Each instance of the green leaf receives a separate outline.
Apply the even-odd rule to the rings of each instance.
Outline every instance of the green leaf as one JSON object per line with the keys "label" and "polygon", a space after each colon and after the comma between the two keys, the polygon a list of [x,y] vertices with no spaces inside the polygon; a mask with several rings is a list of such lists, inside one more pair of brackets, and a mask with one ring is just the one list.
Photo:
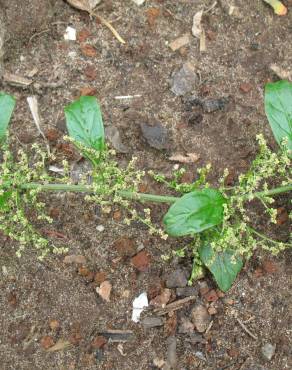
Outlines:
{"label": "green leaf", "polygon": [[0,196],[0,212],[1,210],[5,210],[7,209],[6,204],[7,200],[11,197],[12,193],[11,191],[7,191],[5,192],[1,195]]}
{"label": "green leaf", "polygon": [[14,109],[15,105],[15,98],[11,95],[0,92],[0,143],[6,137],[6,133],[10,119]]}
{"label": "green leaf", "polygon": [[279,145],[281,145],[283,139],[286,137],[288,138],[288,149],[292,151],[292,83],[285,81],[279,81],[275,83],[268,83],[265,88],[265,110],[267,117],[275,138]]}
{"label": "green leaf", "polygon": [[81,143],[87,147],[100,151],[104,148],[104,129],[100,107],[95,97],[89,96],[81,96],[78,100],[65,107],[65,113],[68,131],[70,136],[75,140]]}
{"label": "green leaf", "polygon": [[199,248],[199,254],[202,261],[206,267],[210,270],[216,281],[220,289],[225,292],[230,289],[238,274],[241,270],[243,265],[242,259],[238,256],[231,250],[227,250],[220,252],[214,252],[210,245],[206,244]]}
{"label": "green leaf", "polygon": [[221,223],[223,218],[223,204],[225,203],[225,199],[220,192],[214,189],[207,188],[202,190],[196,190],[183,196],[172,205],[164,217],[163,221],[165,225],[167,233],[172,236],[181,236],[191,234],[198,233]]}

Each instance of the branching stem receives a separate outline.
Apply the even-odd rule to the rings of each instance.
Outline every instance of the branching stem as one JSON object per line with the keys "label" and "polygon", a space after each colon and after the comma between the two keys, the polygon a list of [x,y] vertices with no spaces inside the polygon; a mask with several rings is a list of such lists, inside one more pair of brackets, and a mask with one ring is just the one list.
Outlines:
{"label": "branching stem", "polygon": [[[28,183],[24,183],[18,187],[23,190],[34,189],[39,189],[43,191],[61,191],[68,192],[91,193],[93,189],[88,185],[79,185],[57,184],[50,184]],[[177,201],[179,197],[172,196],[160,195],[141,193],[135,193],[131,191],[123,190],[118,193],[121,197],[128,199],[141,201],[145,201],[157,203],[166,203],[171,204]],[[260,198],[278,194],[291,191],[292,189],[292,184],[285,186],[279,187],[265,191],[257,192],[253,193],[253,198]],[[9,188],[10,185],[6,183],[0,184],[0,188]],[[246,196],[246,200],[248,200],[249,196]]]}

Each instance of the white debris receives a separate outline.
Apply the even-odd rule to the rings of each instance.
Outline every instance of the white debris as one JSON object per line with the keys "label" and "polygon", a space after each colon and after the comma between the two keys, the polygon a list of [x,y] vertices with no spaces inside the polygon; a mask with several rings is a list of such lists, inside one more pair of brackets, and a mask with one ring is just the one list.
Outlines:
{"label": "white debris", "polygon": [[149,303],[148,302],[147,294],[148,293],[144,292],[134,299],[133,304],[132,320],[137,323],[138,321],[139,323],[140,316],[144,308],[148,307]]}
{"label": "white debris", "polygon": [[202,28],[201,22],[203,13],[203,11],[199,11],[194,15],[193,20],[192,33],[194,37],[200,38],[201,34],[203,29]]}
{"label": "white debris", "polygon": [[102,225],[98,225],[96,228],[97,231],[102,232],[104,231],[105,227]]}
{"label": "white debris", "polygon": [[64,168],[60,168],[56,166],[52,165],[50,166],[49,167],[49,171],[56,173],[58,173],[64,175],[65,173]]}
{"label": "white debris", "polygon": [[146,0],[132,0],[135,4],[139,6],[143,4],[145,1]]}
{"label": "white debris", "polygon": [[76,41],[76,29],[72,27],[68,26],[66,29],[64,36],[64,39],[68,41]]}

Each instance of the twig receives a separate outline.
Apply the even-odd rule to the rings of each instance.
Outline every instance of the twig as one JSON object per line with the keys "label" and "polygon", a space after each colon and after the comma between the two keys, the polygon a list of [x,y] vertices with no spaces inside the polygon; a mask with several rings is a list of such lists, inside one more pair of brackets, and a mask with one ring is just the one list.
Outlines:
{"label": "twig", "polygon": [[107,20],[93,12],[89,12],[89,14],[95,17],[104,25],[108,28],[117,39],[120,43],[124,44],[126,43],[125,41],[119,34],[111,24]]}
{"label": "twig", "polygon": [[259,338],[251,332],[244,324],[239,318],[236,318],[236,320],[244,331],[251,337],[255,340],[256,340]]}
{"label": "twig", "polygon": [[34,38],[50,31],[50,29],[46,29],[37,33],[35,33],[30,37],[29,42],[30,44],[31,42]]}
{"label": "twig", "polygon": [[178,300],[169,304],[163,308],[162,309],[160,308],[154,310],[155,313],[160,316],[164,315],[172,311],[175,311],[181,309],[185,304],[190,302],[191,301],[196,299],[196,296],[191,296]]}

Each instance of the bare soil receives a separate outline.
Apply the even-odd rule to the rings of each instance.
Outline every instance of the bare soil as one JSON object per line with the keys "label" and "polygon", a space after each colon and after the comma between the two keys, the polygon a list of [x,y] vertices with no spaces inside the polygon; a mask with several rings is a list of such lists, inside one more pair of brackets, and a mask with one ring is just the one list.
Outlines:
{"label": "bare soil", "polygon": [[[118,156],[122,166],[134,155],[138,157],[138,167],[169,173],[174,165],[167,159],[174,153],[196,153],[201,158],[195,163],[186,166],[191,177],[200,165],[213,164],[212,181],[215,186],[217,176],[227,166],[233,174],[246,170],[256,151],[256,133],[264,133],[271,146],[276,148],[264,113],[263,102],[263,87],[266,82],[279,79],[270,69],[272,63],[287,69],[292,59],[292,0],[283,1],[291,9],[286,17],[277,17],[263,1],[233,1],[238,10],[232,16],[226,12],[228,1],[222,0],[203,16],[203,26],[206,33],[206,52],[199,52],[199,40],[190,35],[190,44],[173,53],[167,43],[191,31],[193,15],[199,10],[211,8],[213,1],[165,0],[147,1],[140,8],[131,1],[104,1],[97,12],[111,22],[127,42],[122,46],[106,28],[83,12],[74,9],[62,0],[20,1],[0,0],[6,18],[5,71],[27,77],[33,74],[34,84],[28,87],[16,87],[2,80],[1,89],[17,97],[17,106],[11,126],[13,150],[23,147],[28,150],[33,142],[42,142],[33,123],[26,100],[27,96],[34,94],[38,97],[43,128],[57,157],[55,165],[60,166],[65,157],[73,164],[79,155],[62,140],[65,130],[63,107],[80,95],[81,88],[90,87],[101,103],[105,125],[117,127],[129,152]],[[17,244],[0,235],[1,292],[0,309],[1,334],[0,339],[0,368],[4,370],[155,369],[154,359],[167,359],[168,337],[176,337],[176,369],[282,370],[291,368],[291,250],[274,258],[259,251],[247,264],[230,291],[213,303],[204,298],[204,288],[217,289],[209,275],[193,285],[199,289],[196,301],[213,310],[212,325],[195,343],[190,341],[190,335],[177,332],[183,317],[190,318],[193,303],[187,304],[175,314],[163,316],[165,322],[163,326],[147,330],[131,321],[133,299],[145,290],[151,299],[160,293],[168,273],[182,266],[189,271],[191,260],[175,258],[165,263],[160,257],[181,246],[182,241],[171,239],[164,241],[150,236],[142,225],[125,226],[117,208],[106,215],[100,213],[98,207],[84,206],[82,195],[47,194],[44,198],[55,223],[51,225],[39,225],[40,231],[56,242],[70,247],[70,254],[82,255],[87,259],[83,266],[64,263],[64,257],[51,256],[43,262],[38,261],[33,251],[28,251],[18,260],[15,255]],[[224,108],[208,113],[198,106],[189,110],[183,98],[173,95],[169,86],[172,73],[188,62],[193,65],[199,80],[192,93],[204,99],[226,98]],[[141,134],[140,123],[160,123],[168,130],[169,144],[165,151],[151,148]],[[121,238],[131,238],[134,254],[143,248],[151,257],[148,271],[140,273],[131,262],[131,256],[121,256],[116,241]],[[120,344],[109,341],[100,349],[92,343],[99,334],[110,329],[134,331],[134,340]],[[94,290],[105,277],[113,286],[110,302],[103,301]],[[273,230],[263,224],[266,233],[282,239],[290,232],[287,221]],[[77,42],[65,42],[63,36],[67,25],[75,26],[79,36]],[[275,354],[270,361],[264,359],[261,348],[266,342],[276,346]],[[156,222],[161,221],[166,206],[153,206]],[[51,352],[46,349],[61,340],[69,342],[67,347]],[[150,182],[144,183],[147,191],[161,192],[162,188]],[[137,94],[142,97],[128,100],[116,100],[116,96]],[[277,207],[288,207],[288,198],[277,198]],[[92,57],[83,50],[86,44],[93,46]],[[240,325],[238,317],[256,338],[252,338]],[[52,320],[58,320],[59,327],[52,330]],[[104,232],[97,231],[97,225],[104,225]],[[175,300],[175,288],[170,299]]]}

